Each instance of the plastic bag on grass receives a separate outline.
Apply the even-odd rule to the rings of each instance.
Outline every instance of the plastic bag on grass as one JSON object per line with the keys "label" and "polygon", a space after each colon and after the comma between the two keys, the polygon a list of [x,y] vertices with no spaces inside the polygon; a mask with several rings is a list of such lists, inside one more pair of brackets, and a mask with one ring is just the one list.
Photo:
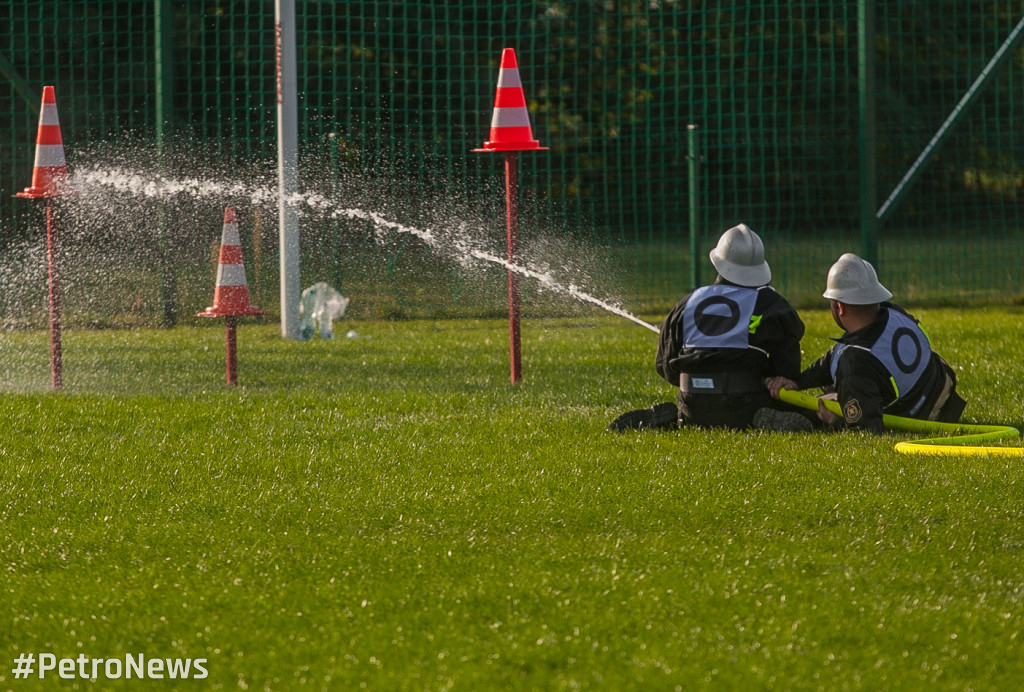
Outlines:
{"label": "plastic bag on grass", "polygon": [[300,305],[300,339],[307,340],[313,337],[316,333],[318,324],[320,337],[324,339],[333,339],[333,321],[344,316],[350,301],[331,286],[324,282],[319,282],[303,290]]}

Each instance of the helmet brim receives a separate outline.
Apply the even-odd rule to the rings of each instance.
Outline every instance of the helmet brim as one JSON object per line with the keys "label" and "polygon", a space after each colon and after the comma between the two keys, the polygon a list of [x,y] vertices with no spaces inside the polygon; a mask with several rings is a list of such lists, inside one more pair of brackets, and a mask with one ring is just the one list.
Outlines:
{"label": "helmet brim", "polygon": [[894,295],[879,283],[874,286],[866,288],[860,288],[852,290],[832,289],[826,290],[822,295],[825,299],[833,300],[850,305],[868,305],[880,303],[889,300]]}

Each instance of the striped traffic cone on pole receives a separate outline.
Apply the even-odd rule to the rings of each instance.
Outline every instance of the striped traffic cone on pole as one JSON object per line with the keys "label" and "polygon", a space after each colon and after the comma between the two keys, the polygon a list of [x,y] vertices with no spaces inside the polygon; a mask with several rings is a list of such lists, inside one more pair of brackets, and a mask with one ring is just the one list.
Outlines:
{"label": "striped traffic cone on pole", "polygon": [[237,381],[237,352],[236,339],[237,317],[264,314],[258,306],[251,304],[244,266],[235,209],[233,206],[225,209],[222,235],[213,305],[197,315],[203,317],[226,317],[226,372],[228,385],[235,385]]}
{"label": "striped traffic cone on pole", "polygon": [[63,196],[71,192],[66,186],[68,173],[53,86],[44,86],[37,136],[32,185],[14,196],[25,198],[53,198]]}
{"label": "striped traffic cone on pole", "polygon": [[514,49],[505,47],[502,54],[489,138],[476,152],[503,152],[505,160],[506,184],[506,216],[509,271],[508,275],[510,354],[511,384],[517,384],[521,379],[520,297],[518,285],[518,276],[514,270],[518,249],[518,185],[516,151],[545,150],[533,136]]}
{"label": "striped traffic cone on pole", "polygon": [[482,148],[473,151],[491,151],[546,150],[546,147],[540,147],[539,141],[533,139],[529,116],[514,49],[505,47],[502,54],[491,124],[489,140],[483,143]]}
{"label": "striped traffic cone on pole", "polygon": [[226,207],[224,214],[221,244],[213,305],[197,316],[216,317],[258,315],[263,314],[260,308],[250,303],[250,297],[243,260],[235,207]]}
{"label": "striped traffic cone on pole", "polygon": [[72,190],[67,185],[68,174],[53,85],[44,87],[40,115],[38,124],[32,184],[14,197],[30,199],[46,199],[48,286],[48,303],[50,326],[51,382],[53,391],[62,389],[62,356],[59,278],[59,272],[57,263],[58,249],[57,229],[54,210],[50,200],[72,194]]}

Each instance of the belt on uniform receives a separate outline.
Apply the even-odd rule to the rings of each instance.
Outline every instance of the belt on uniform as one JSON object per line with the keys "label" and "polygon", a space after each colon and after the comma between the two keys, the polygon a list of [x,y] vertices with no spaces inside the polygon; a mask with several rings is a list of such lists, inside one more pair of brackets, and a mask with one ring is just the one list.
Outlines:
{"label": "belt on uniform", "polygon": [[730,372],[732,373],[682,374],[680,378],[680,390],[685,394],[728,394],[749,393],[765,391],[765,387],[762,376],[751,372]]}
{"label": "belt on uniform", "polygon": [[947,372],[942,390],[939,396],[928,415],[927,419],[930,421],[937,421],[942,411],[942,409],[948,401],[953,390],[953,381]]}

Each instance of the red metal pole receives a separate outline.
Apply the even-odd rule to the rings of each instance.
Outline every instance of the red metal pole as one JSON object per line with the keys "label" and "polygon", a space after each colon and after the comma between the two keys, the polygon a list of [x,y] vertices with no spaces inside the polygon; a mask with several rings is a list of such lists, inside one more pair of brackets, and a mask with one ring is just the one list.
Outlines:
{"label": "red metal pole", "polygon": [[[509,151],[505,153],[508,262],[515,264],[518,251],[518,209],[516,156],[514,151]],[[516,385],[521,379],[520,299],[517,274],[509,269],[508,276],[509,302],[511,383]]]}
{"label": "red metal pole", "polygon": [[226,316],[226,366],[227,384],[231,386],[236,385],[237,381],[237,359],[236,336],[237,318],[234,316]]}
{"label": "red metal pole", "polygon": [[48,202],[46,208],[47,234],[48,288],[48,298],[50,325],[50,345],[52,390],[62,390],[62,356],[59,288],[59,276],[57,264],[57,236],[52,205]]}

